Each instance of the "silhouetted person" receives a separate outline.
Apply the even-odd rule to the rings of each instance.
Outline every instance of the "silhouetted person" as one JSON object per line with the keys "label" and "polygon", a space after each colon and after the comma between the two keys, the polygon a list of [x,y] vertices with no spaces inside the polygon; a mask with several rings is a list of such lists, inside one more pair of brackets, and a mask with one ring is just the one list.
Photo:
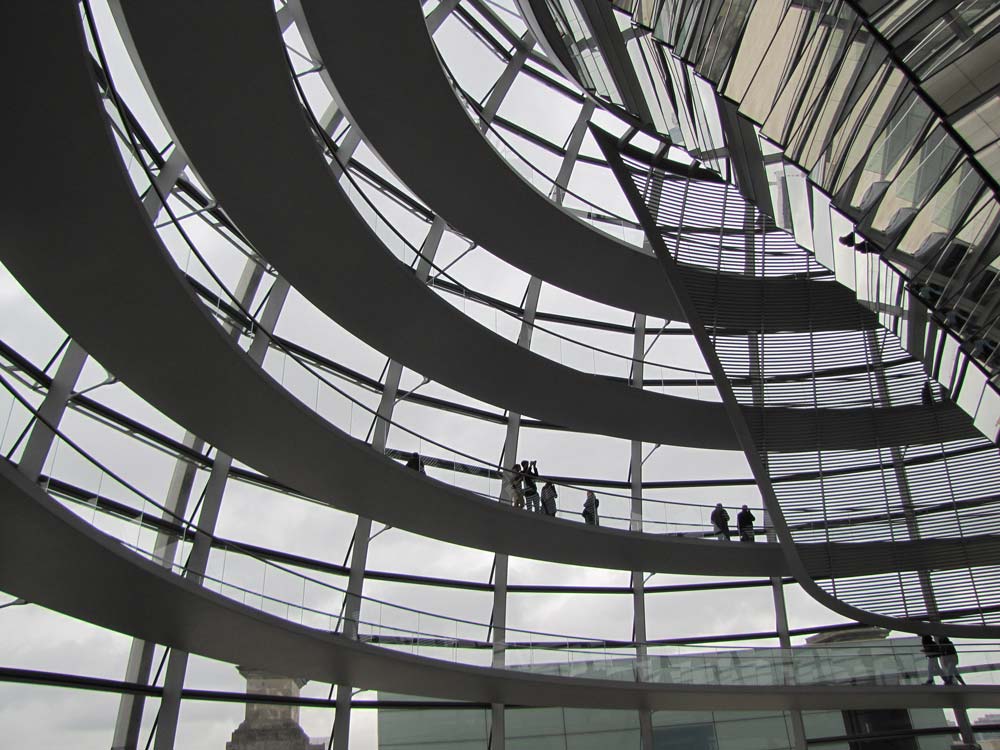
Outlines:
{"label": "silhouetted person", "polygon": [[554,485],[550,482],[546,482],[543,486],[541,492],[541,499],[542,511],[549,516],[555,517],[557,513],[556,499],[558,495]]}
{"label": "silhouetted person", "polygon": [[587,491],[586,497],[583,508],[582,515],[586,524],[591,525],[599,526],[599,517],[598,513],[599,501],[593,491]]}
{"label": "silhouetted person", "polygon": [[859,243],[854,232],[850,232],[845,235],[838,238],[838,242],[842,245],[848,247],[854,247]]}
{"label": "silhouetted person", "polygon": [[503,502],[514,504],[515,500],[515,477],[518,473],[518,468],[516,465],[510,469],[500,467],[501,485],[501,491],[499,499]]}
{"label": "silhouetted person", "polygon": [[921,393],[921,401],[924,406],[930,406],[934,404],[933,392],[929,381],[925,381]]}
{"label": "silhouetted person", "polygon": [[852,232],[838,238],[838,242],[843,246],[853,248],[858,252],[863,253],[879,253],[879,248],[862,237],[860,237],[853,232]]}
{"label": "silhouetted person", "polygon": [[959,659],[955,645],[945,636],[937,636],[937,643],[940,653],[940,660],[943,677],[945,684],[953,684],[955,680],[964,685],[965,681],[958,672],[957,667]]}
{"label": "silhouetted person", "polygon": [[729,530],[729,523],[730,517],[727,511],[723,507],[721,503],[717,503],[716,508],[711,512],[710,520],[713,525],[713,530],[719,540],[728,540],[730,535]]}
{"label": "silhouetted person", "polygon": [[516,463],[510,468],[510,478],[511,498],[515,508],[523,508],[525,503],[525,499],[522,487],[524,479],[519,465]]}
{"label": "silhouetted person", "polygon": [[944,680],[944,674],[939,662],[940,650],[932,635],[923,635],[922,638],[921,650],[927,658],[927,678],[924,684],[934,684],[934,676],[940,676]]}
{"label": "silhouetted person", "polygon": [[540,509],[540,504],[536,481],[538,474],[536,461],[532,461],[522,460],[521,465],[524,484],[524,497],[528,512],[538,512]]}
{"label": "silhouetted person", "polygon": [[741,542],[749,542],[751,543],[755,541],[754,528],[755,517],[745,504],[737,516],[737,527]]}
{"label": "silhouetted person", "polygon": [[422,458],[418,453],[414,452],[406,464],[406,467],[414,470],[420,473],[426,474]]}

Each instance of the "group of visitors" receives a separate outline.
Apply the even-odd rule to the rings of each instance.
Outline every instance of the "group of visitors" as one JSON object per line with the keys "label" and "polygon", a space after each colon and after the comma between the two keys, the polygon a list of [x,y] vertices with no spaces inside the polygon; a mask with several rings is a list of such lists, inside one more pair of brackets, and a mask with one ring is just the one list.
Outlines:
{"label": "group of visitors", "polygon": [[[730,516],[721,503],[717,503],[711,514],[710,519],[713,526],[713,532],[719,540],[728,540],[732,537],[729,526]],[[755,542],[754,523],[756,519],[745,503],[737,515],[737,528],[741,542]]]}
{"label": "group of visitors", "polygon": [[927,679],[924,684],[934,684],[934,677],[939,675],[947,686],[957,682],[964,685],[965,681],[959,673],[957,667],[959,659],[955,645],[945,636],[938,636],[936,640],[932,635],[923,635],[921,649],[928,661]]}
{"label": "group of visitors", "polygon": [[538,489],[539,477],[536,461],[521,460],[520,464],[515,463],[508,471],[504,472],[504,478],[507,483],[511,502],[517,508],[526,509],[530,512],[543,513],[550,516],[555,516],[557,512],[556,500],[558,494],[553,484],[547,480],[543,485],[540,494]]}
{"label": "group of visitors", "polygon": [[[552,481],[545,481],[539,493],[538,485],[540,481],[536,461],[522,460],[519,464],[515,463],[509,470],[502,471],[507,494],[514,507],[554,517],[557,513],[556,499],[559,495]],[[587,491],[582,513],[585,524],[599,526],[598,508],[600,503],[594,492]],[[406,462],[406,467],[420,473],[426,473],[423,458],[415,451]]]}
{"label": "group of visitors", "polygon": [[[539,493],[538,486],[540,481],[536,460],[522,460],[519,464],[515,463],[510,469],[503,472],[507,492],[514,507],[554,517],[558,510],[556,502],[558,493],[552,481],[545,481]],[[587,491],[582,513],[585,524],[599,526],[599,500],[592,491]]]}
{"label": "group of visitors", "polygon": [[[557,490],[551,481],[545,481],[539,492],[538,485],[540,481],[536,460],[523,460],[502,472],[506,491],[505,495],[516,508],[555,517],[557,513]],[[713,532],[719,540],[728,540],[732,537],[729,526],[730,516],[721,503],[717,503],[710,516]],[[745,503],[737,515],[737,529],[741,542],[755,542],[754,524],[756,519]],[[599,509],[600,502],[594,491],[587,491],[581,515],[587,525],[600,526]],[[406,467],[425,474],[424,461],[418,453],[413,453],[406,463]]]}

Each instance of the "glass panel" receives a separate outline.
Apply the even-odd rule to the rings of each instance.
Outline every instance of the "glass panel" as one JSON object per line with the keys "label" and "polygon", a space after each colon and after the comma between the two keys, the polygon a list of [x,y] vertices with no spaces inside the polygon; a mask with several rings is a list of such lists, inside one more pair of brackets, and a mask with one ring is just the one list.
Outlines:
{"label": "glass panel", "polygon": [[883,126],[883,121],[898,96],[898,87],[905,81],[902,74],[885,61],[869,84],[865,93],[854,106],[834,137],[831,144],[829,159],[836,170],[835,181],[832,186],[838,193],[861,161],[870,152],[877,133]]}
{"label": "glass panel", "polygon": [[875,13],[870,14],[871,19],[884,35],[890,36],[898,32],[901,27],[916,16],[928,4],[926,0],[905,0],[901,2],[889,2]]}
{"label": "glass panel", "polygon": [[690,37],[684,46],[689,50],[687,56],[692,62],[696,70],[700,73],[706,50],[705,46],[713,28],[719,21],[719,13],[724,0],[703,0],[700,11],[696,14]]}
{"label": "glass panel", "polygon": [[[957,234],[957,239],[967,244],[971,247],[978,247],[989,241],[997,232],[1000,221],[1000,205],[991,192],[985,192],[980,198],[965,223]],[[988,258],[982,262],[988,263]]]}
{"label": "glass panel", "polygon": [[998,427],[1000,427],[1000,396],[990,387],[986,387],[984,391],[976,413],[974,423],[977,428],[991,439],[996,440],[998,436]]}
{"label": "glass panel", "polygon": [[783,10],[785,3],[781,0],[760,0],[755,3],[744,32],[735,60],[730,69],[729,77],[725,84],[724,95],[735,100],[742,100],[774,36],[783,17]]}
{"label": "glass panel", "polygon": [[718,83],[731,59],[750,10],[752,0],[726,0],[705,44],[705,52],[700,70],[702,75],[713,82]]}
{"label": "glass panel", "polygon": [[[765,123],[764,130],[775,141],[786,145],[785,151],[791,159],[801,164],[795,146],[796,140],[791,139],[792,131],[798,130],[800,135],[818,128],[814,121],[820,109],[829,109],[830,90],[840,82],[841,89],[848,84],[842,80],[841,68],[845,67],[852,71],[856,68],[860,50],[851,50],[857,27],[850,22],[854,15],[845,13],[841,16],[829,18],[816,28],[797,66],[795,73],[780,95],[778,103]],[[829,130],[821,130],[825,136]]]}
{"label": "glass panel", "polygon": [[856,87],[863,90],[864,82],[858,80],[864,61],[868,59],[869,45],[858,41],[857,31],[838,30],[832,33],[836,38],[836,43],[825,56],[821,64],[823,74],[816,77],[804,99],[809,105],[802,108],[788,137],[785,151],[792,159],[808,170],[812,170],[823,148],[833,136],[834,124],[840,116],[842,107],[848,102]]}
{"label": "glass panel", "polygon": [[[889,185],[880,202],[872,223],[872,230],[892,235],[909,221],[938,186],[960,152],[957,143],[941,129],[937,127],[921,145],[898,176]],[[972,196],[961,191],[969,188],[976,189],[975,181],[960,179],[968,174],[959,176],[953,191],[943,191],[941,208],[942,221],[954,223],[959,217],[954,215],[956,211],[961,212]]]}
{"label": "glass panel", "polygon": [[[976,366],[970,366],[965,373],[961,388],[955,399],[959,406],[969,414],[976,414],[981,400],[986,382],[985,376]],[[986,436],[993,437],[988,432]]]}
{"label": "glass panel", "polygon": [[[789,61],[796,59],[799,53],[799,46],[808,30],[813,14],[804,9],[792,6],[786,12],[776,35],[770,40],[770,44],[758,68],[752,72],[753,77],[741,101],[740,112],[757,123],[765,121],[774,104],[776,96],[790,76]],[[747,46],[745,39],[740,52]]]}
{"label": "glass panel", "polygon": [[995,97],[984,103],[955,123],[956,130],[959,134],[973,149],[978,151],[1000,139],[1000,98]]}
{"label": "glass panel", "polygon": [[[982,191],[983,183],[968,163],[963,161],[946,182],[934,195],[919,212],[899,243],[897,249],[908,254],[919,254],[940,246],[940,242],[953,233],[966,214],[972,201]],[[886,202],[879,209],[880,215]]]}
{"label": "glass panel", "polygon": [[621,106],[623,102],[588,26],[580,14],[573,0],[548,0],[547,4],[553,19],[562,36],[562,40],[574,64],[581,84],[585,87],[614,103]]}
{"label": "glass panel", "polygon": [[652,27],[659,11],[662,0],[634,0],[635,9],[633,11],[636,21],[640,24],[646,27]]}
{"label": "glass panel", "polygon": [[658,132],[666,134],[672,139],[680,140],[681,136],[676,114],[666,84],[668,74],[663,63],[663,53],[660,48],[652,39],[650,35],[643,35],[627,42],[627,48],[646,102],[653,119],[653,123]]}
{"label": "glass panel", "polygon": [[1000,26],[1000,9],[993,0],[967,0],[937,22],[929,26],[907,44],[909,48],[904,60],[921,80],[925,80],[951,65],[983,43]]}
{"label": "glass panel", "polygon": [[675,47],[686,59],[690,60],[697,57],[698,50],[693,47],[699,21],[707,4],[707,0],[698,0],[687,7],[679,17],[675,39]]}
{"label": "glass panel", "polygon": [[[856,147],[868,148],[867,158],[853,191],[849,207],[865,211],[877,201],[901,168],[920,139],[931,116],[928,108],[911,92],[900,106],[896,107],[888,123],[881,128],[877,138],[866,137],[867,127],[863,127],[856,139]],[[877,124],[872,121],[877,113],[873,111],[865,121],[865,126]]]}

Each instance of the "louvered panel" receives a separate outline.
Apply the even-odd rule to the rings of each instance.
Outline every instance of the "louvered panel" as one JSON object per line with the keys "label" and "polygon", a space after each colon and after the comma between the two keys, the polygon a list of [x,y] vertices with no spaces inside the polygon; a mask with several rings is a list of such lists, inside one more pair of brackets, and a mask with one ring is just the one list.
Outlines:
{"label": "louvered panel", "polygon": [[[823,590],[856,609],[899,619],[934,617],[937,611],[955,612],[955,621],[970,624],[1000,624],[1000,567],[984,566],[969,559],[968,546],[1000,537],[1000,463],[995,446],[985,438],[956,438],[969,419],[927,375],[892,332],[875,325],[874,315],[851,296],[836,310],[823,309],[838,325],[792,332],[773,331],[748,320],[744,331],[715,325],[720,308],[734,305],[734,300],[721,298],[722,281],[729,275],[802,284],[795,304],[770,293],[766,284],[759,285],[763,303],[788,307],[805,322],[815,319],[815,292],[832,281],[813,256],[747,203],[734,187],[675,175],[626,158],[624,164],[656,225],[665,249],[679,266],[712,270],[714,274],[683,275],[685,287],[705,327],[737,402],[746,406],[786,408],[816,413],[813,429],[801,422],[802,444],[820,448],[782,453],[769,448],[769,436],[780,430],[786,443],[790,433],[775,411],[751,410],[746,419],[794,543],[884,541],[892,544],[890,557],[903,572],[864,574],[878,554],[827,550],[825,559],[803,561],[818,571],[832,566],[835,575],[815,581]],[[861,450],[825,450],[823,443],[843,445],[849,434],[834,434],[819,417],[821,409],[854,409],[879,431],[879,411],[882,407],[925,404],[908,425],[909,445]],[[934,565],[917,556],[921,540],[966,540],[966,545],[934,545]]]}

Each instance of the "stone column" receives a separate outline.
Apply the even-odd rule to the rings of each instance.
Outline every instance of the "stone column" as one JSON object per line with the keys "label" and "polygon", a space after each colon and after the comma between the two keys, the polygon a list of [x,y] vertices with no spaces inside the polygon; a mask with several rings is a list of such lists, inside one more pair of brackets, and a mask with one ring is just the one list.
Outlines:
{"label": "stone column", "polygon": [[[324,742],[312,743],[299,724],[299,706],[293,705],[247,702],[246,706],[245,719],[234,732],[230,741],[226,745],[226,750],[324,750]],[[297,698],[307,680],[275,675],[261,670],[237,667],[247,682],[247,693]]]}

